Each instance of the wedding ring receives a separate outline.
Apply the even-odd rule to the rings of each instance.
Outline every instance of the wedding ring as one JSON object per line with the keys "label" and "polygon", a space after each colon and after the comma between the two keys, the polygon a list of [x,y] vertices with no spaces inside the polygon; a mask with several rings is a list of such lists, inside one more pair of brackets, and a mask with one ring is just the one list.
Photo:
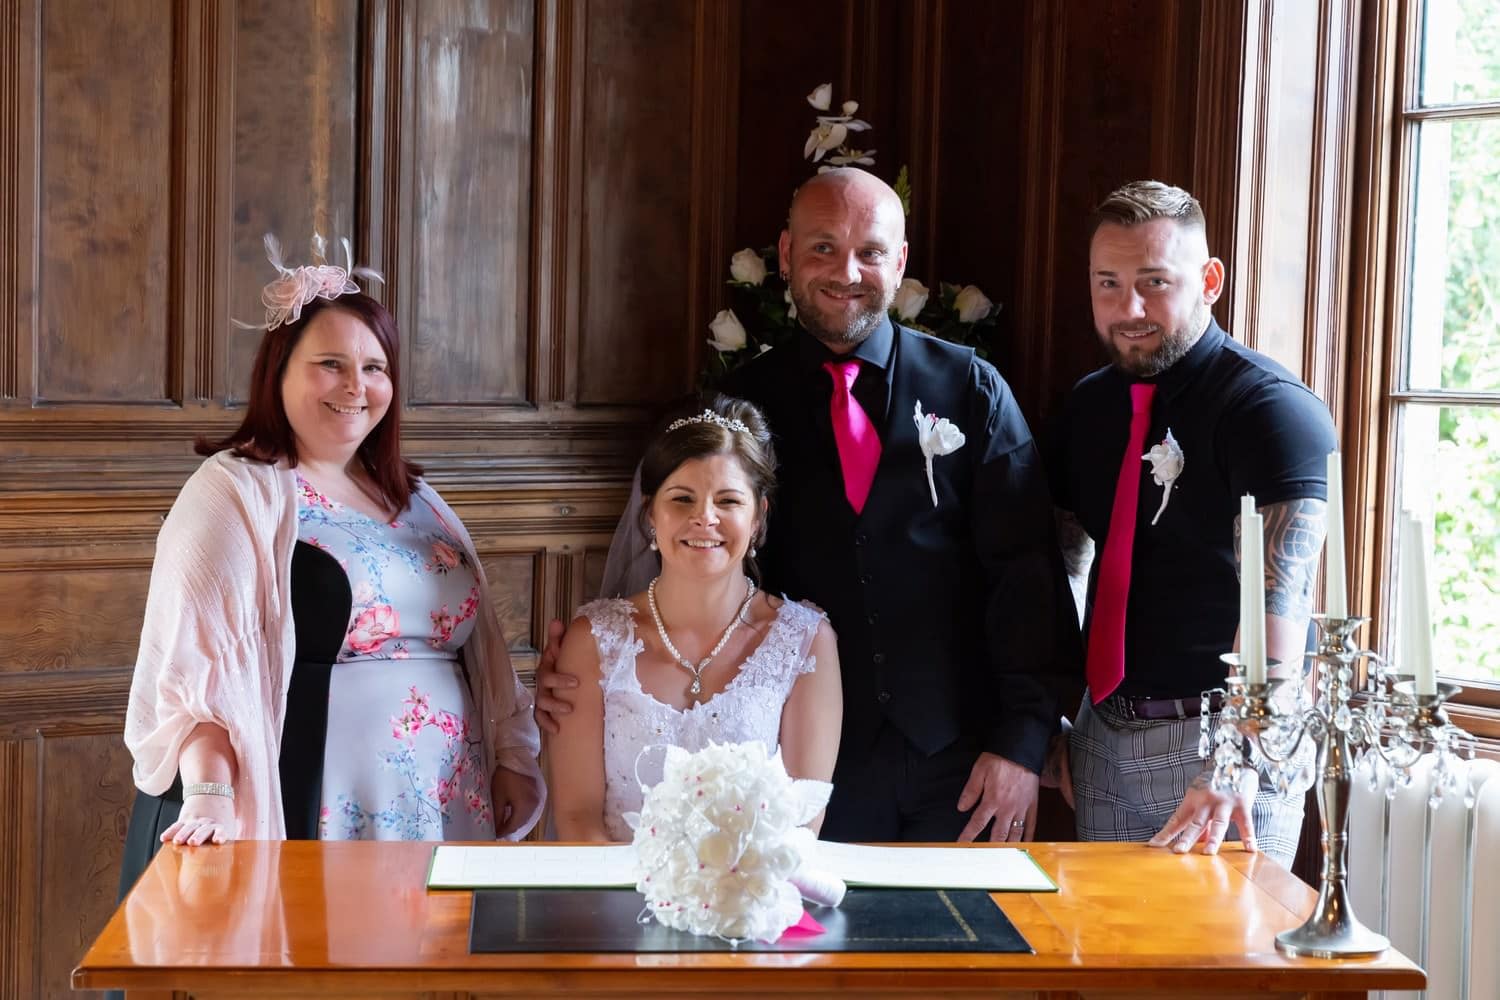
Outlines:
{"label": "wedding ring", "polygon": [[1010,824],[1011,827],[1016,828],[1024,827],[1024,821],[1012,821]]}

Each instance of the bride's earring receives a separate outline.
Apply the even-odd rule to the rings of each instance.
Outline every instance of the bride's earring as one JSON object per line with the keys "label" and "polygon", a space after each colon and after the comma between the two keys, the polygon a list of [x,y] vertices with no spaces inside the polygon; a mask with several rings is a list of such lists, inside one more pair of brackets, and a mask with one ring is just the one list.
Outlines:
{"label": "bride's earring", "polygon": [[653,525],[649,530],[649,542],[648,546],[650,550],[654,552],[659,551],[656,530]]}

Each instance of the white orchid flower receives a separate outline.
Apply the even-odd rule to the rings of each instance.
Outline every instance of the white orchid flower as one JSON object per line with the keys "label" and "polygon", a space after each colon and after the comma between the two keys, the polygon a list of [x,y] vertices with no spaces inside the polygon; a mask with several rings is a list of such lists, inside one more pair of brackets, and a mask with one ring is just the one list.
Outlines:
{"label": "white orchid flower", "polygon": [[816,162],[820,161],[827,151],[838,149],[847,139],[848,128],[845,124],[836,122],[828,123],[820,120],[820,124],[811,132],[804,148],[804,158],[810,157]]}
{"label": "white orchid flower", "polygon": [[851,148],[839,155],[829,157],[828,162],[836,166],[863,165],[873,165],[875,150],[865,151]]}
{"label": "white orchid flower", "polygon": [[1163,496],[1158,509],[1151,522],[1154,527],[1166,509],[1170,499],[1174,482],[1181,474],[1185,466],[1185,456],[1169,427],[1163,441],[1151,447],[1142,459],[1151,463],[1151,473],[1155,484],[1163,488]]}
{"label": "white orchid flower", "polygon": [[817,110],[826,111],[831,107],[832,90],[831,83],[823,83],[815,88],[807,97],[808,103]]}
{"label": "white orchid flower", "polygon": [[925,459],[926,474],[933,504],[936,508],[938,504],[933,471],[933,458],[951,454],[963,446],[966,440],[962,431],[945,418],[940,418],[933,414],[924,414],[920,400],[915,403],[914,420],[918,434],[920,447]]}
{"label": "white orchid flower", "polygon": [[790,286],[784,290],[784,300],[788,306],[788,318],[794,321],[797,317],[797,308],[791,292]]}
{"label": "white orchid flower", "polygon": [[728,308],[718,312],[709,325],[713,336],[708,342],[717,351],[721,353],[733,352],[744,348],[747,343],[747,334],[734,312]]}

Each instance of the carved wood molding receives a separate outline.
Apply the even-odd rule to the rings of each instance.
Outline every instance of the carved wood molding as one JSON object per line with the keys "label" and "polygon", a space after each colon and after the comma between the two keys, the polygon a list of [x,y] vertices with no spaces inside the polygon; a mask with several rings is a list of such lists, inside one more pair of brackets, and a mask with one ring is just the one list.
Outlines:
{"label": "carved wood molding", "polygon": [[34,855],[34,809],[26,794],[24,744],[16,740],[0,739],[0,996],[17,997],[32,995],[32,958],[35,954],[34,940],[38,924],[36,883],[39,877]]}
{"label": "carved wood molding", "polygon": [[1308,385],[1328,403],[1337,423],[1341,424],[1344,323],[1348,308],[1348,271],[1352,253],[1349,224],[1352,211],[1352,194],[1359,59],[1359,0],[1328,0],[1321,7],[1315,92],[1316,100],[1311,158],[1310,220],[1304,330],[1310,335],[1304,338],[1302,374]]}
{"label": "carved wood molding", "polygon": [[688,236],[690,265],[686,278],[687,344],[683,353],[683,385],[691,384],[693,373],[700,370],[706,343],[703,334],[723,299],[724,275],[731,253],[730,241],[733,222],[739,116],[739,5],[718,0],[696,0],[693,69],[691,169]]}
{"label": "carved wood molding", "polygon": [[1245,82],[1243,73],[1246,6],[1239,3],[1211,3],[1203,6],[1199,32],[1200,65],[1195,115],[1192,190],[1203,206],[1212,247],[1227,263],[1226,288],[1217,311],[1222,325],[1232,328],[1232,318],[1225,314],[1235,300],[1239,266],[1234,244],[1235,224],[1239,209],[1241,106]]}
{"label": "carved wood molding", "polygon": [[1156,60],[1156,75],[1153,85],[1150,148],[1151,175],[1171,183],[1186,183],[1186,179],[1173,179],[1174,169],[1178,161],[1178,147],[1185,141],[1184,130],[1180,127],[1178,105],[1181,97],[1179,76],[1186,68],[1180,55],[1181,4],[1167,3],[1160,6],[1163,23]]}
{"label": "carved wood molding", "polygon": [[174,92],[170,200],[172,215],[169,275],[171,306],[167,314],[168,352],[165,384],[167,396],[180,403],[187,399],[210,399],[215,395],[224,293],[228,283],[230,229],[228,204],[233,126],[232,77],[235,12],[227,0],[184,0],[173,7],[177,77]]}
{"label": "carved wood molding", "polygon": [[133,665],[87,671],[9,672],[0,674],[0,747],[10,745],[3,741],[31,738],[39,734],[51,737],[121,731],[133,673]]}
{"label": "carved wood molding", "polygon": [[[163,488],[123,490],[113,496],[101,496],[82,487],[76,496],[58,492],[0,496],[0,572],[34,570],[42,564],[50,571],[69,569],[135,569],[149,567],[161,521],[177,497],[180,482]],[[431,478],[477,540],[544,537],[580,544],[587,540],[609,541],[629,492],[629,478],[608,485],[582,484],[560,491],[550,479],[544,487],[510,485],[512,477],[487,483],[471,470],[449,483]]]}
{"label": "carved wood molding", "polygon": [[[408,408],[402,415],[403,442],[473,439],[501,442],[530,441],[592,441],[626,443],[633,447],[644,435],[651,419],[640,409],[590,407],[588,411],[557,407],[540,410],[529,407],[429,407]],[[190,442],[197,434],[225,435],[239,425],[243,411],[204,406],[177,408],[86,405],[62,411],[52,407],[0,412],[0,441],[88,442],[177,440]]]}
{"label": "carved wood molding", "polygon": [[536,43],[533,164],[532,263],[530,278],[531,317],[528,396],[539,404],[576,399],[578,342],[579,286],[570,276],[577,274],[582,252],[582,157],[574,153],[582,148],[586,19],[579,17],[579,5],[568,0],[538,0],[536,7]]}
{"label": "carved wood molding", "polygon": [[1028,4],[1022,101],[1023,115],[1022,221],[1018,263],[1015,329],[1020,340],[1019,369],[1029,374],[1019,393],[1029,390],[1034,398],[1020,400],[1023,410],[1044,419],[1043,402],[1034,396],[1051,384],[1055,347],[1054,313],[1057,290],[1057,217],[1063,124],[1062,106],[1065,87],[1066,15],[1065,4]]}
{"label": "carved wood molding", "polygon": [[10,400],[29,402],[35,391],[33,338],[36,330],[36,264],[37,107],[33,96],[38,90],[39,0],[0,0],[0,66],[0,409]]}
{"label": "carved wood molding", "polygon": [[943,87],[943,39],[948,6],[945,0],[909,0],[907,9],[910,25],[906,50],[908,64],[903,81],[909,97],[907,129],[909,151],[906,161],[910,176],[918,179],[908,224],[909,240],[920,249],[927,263],[925,281],[930,287],[937,287],[937,275],[942,274],[941,245],[938,232],[941,186],[934,181],[941,176],[941,140]]}

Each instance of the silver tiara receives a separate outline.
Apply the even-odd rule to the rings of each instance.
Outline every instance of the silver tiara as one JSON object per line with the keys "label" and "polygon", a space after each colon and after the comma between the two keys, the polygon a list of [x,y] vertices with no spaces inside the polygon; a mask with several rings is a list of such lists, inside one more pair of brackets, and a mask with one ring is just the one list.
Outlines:
{"label": "silver tiara", "polygon": [[709,409],[705,409],[701,414],[675,420],[667,428],[667,434],[690,424],[713,423],[733,432],[744,433],[749,433],[749,428],[745,423],[735,418],[728,418],[720,415]]}

